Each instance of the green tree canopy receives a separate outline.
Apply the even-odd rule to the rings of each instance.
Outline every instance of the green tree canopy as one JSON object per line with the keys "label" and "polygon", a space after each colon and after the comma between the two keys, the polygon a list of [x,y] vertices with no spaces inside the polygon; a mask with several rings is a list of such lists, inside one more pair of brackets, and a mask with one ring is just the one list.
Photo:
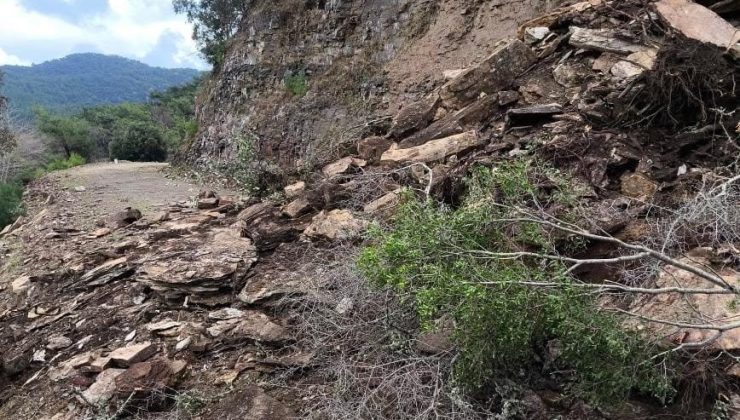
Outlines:
{"label": "green tree canopy", "polygon": [[121,124],[116,128],[114,136],[110,144],[110,157],[113,159],[119,159],[137,161],[164,161],[167,157],[167,148],[161,131],[157,126],[152,123],[144,122],[139,122],[131,124]]}
{"label": "green tree canopy", "polygon": [[194,24],[193,39],[199,44],[201,52],[209,63],[215,66],[220,66],[223,61],[227,42],[236,32],[242,19],[249,7],[251,0],[173,0],[173,5],[176,13],[186,14],[188,20]]}
{"label": "green tree canopy", "polygon": [[88,160],[94,156],[96,150],[95,144],[90,135],[90,125],[83,119],[76,117],[68,117],[52,114],[38,107],[35,111],[37,119],[37,126],[40,131],[48,136],[51,142],[49,145],[52,151],[61,151],[68,159],[74,152]]}

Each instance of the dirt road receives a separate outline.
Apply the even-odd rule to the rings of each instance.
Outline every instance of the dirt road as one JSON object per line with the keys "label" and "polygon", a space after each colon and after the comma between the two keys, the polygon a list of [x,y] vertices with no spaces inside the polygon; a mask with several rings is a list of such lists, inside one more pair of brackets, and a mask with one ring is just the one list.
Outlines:
{"label": "dirt road", "polygon": [[155,212],[171,203],[189,201],[200,192],[201,187],[179,178],[174,177],[168,174],[169,165],[162,163],[102,163],[82,166],[50,175],[52,180],[73,193],[65,205],[74,216],[78,228],[88,228],[96,221],[128,207],[137,208],[145,214]]}

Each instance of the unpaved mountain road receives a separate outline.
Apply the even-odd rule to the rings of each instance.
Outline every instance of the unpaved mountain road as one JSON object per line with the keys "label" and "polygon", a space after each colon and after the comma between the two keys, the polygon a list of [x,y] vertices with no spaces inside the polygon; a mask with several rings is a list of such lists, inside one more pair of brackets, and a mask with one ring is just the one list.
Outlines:
{"label": "unpaved mountain road", "polygon": [[[75,220],[80,225],[76,228],[88,228],[97,221],[128,207],[137,208],[145,214],[154,212],[170,203],[188,201],[198,194],[202,187],[185,180],[167,175],[168,163],[139,163],[127,162],[125,163],[102,163],[86,165],[51,174],[50,177],[60,185],[74,192],[74,198],[66,207],[76,215]],[[75,191],[76,187],[83,187],[85,191]]]}

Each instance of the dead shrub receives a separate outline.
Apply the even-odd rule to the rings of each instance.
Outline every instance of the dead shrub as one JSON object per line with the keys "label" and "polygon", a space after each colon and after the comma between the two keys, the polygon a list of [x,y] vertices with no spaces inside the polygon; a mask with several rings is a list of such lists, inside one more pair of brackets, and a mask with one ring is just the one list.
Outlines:
{"label": "dead shrub", "polygon": [[[419,327],[415,309],[389,290],[372,288],[354,269],[355,249],[342,247],[334,249],[322,264],[329,268],[321,276],[314,279],[307,295],[285,297],[277,305],[295,314],[293,321],[299,347],[318,349],[312,374],[303,376],[296,384],[292,369],[272,378],[272,386],[291,387],[310,402],[303,410],[307,418],[320,419],[468,419],[484,417],[451,382],[449,376],[454,354],[426,355],[418,353],[411,344]],[[316,265],[315,255],[326,255],[326,252],[305,252]]]}
{"label": "dead shrub", "polygon": [[[639,126],[644,127],[654,126],[678,129],[689,127],[701,127],[708,124],[723,124],[725,111],[734,109],[736,86],[735,77],[736,67],[725,58],[721,50],[709,47],[700,43],[676,36],[659,50],[654,70],[646,72],[620,95],[615,102],[617,125],[625,127]],[[725,126],[734,127],[728,120]]]}

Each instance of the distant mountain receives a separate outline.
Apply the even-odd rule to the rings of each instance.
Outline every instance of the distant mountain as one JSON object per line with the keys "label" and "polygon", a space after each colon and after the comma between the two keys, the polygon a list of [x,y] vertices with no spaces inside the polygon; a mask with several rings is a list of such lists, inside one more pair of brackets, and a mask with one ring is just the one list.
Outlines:
{"label": "distant mountain", "polygon": [[154,67],[123,57],[89,53],[69,55],[63,58],[28,67],[24,66],[0,66],[0,70],[5,74],[3,92],[10,100],[10,107],[23,116],[31,116],[33,107],[38,105],[57,112],[71,113],[87,106],[128,102],[143,102],[147,100],[150,93],[186,83],[199,75],[199,71],[192,69],[167,69]]}

